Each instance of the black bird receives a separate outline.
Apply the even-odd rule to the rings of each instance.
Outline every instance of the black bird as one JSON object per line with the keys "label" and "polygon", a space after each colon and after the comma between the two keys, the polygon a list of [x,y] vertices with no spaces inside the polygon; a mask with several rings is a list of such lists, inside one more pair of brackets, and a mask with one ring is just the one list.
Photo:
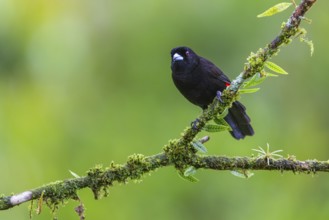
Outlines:
{"label": "black bird", "polygon": [[[216,96],[218,91],[222,92],[226,87],[230,85],[230,81],[226,75],[214,64],[205,58],[199,56],[191,49],[187,47],[178,47],[171,50],[171,54],[172,62],[171,61],[172,76],[174,83],[183,96],[192,103],[204,109],[211,103]],[[236,101],[232,105],[227,115],[224,119],[232,128],[231,134],[236,140],[242,139],[247,135],[251,136],[255,133],[250,123],[250,119],[246,113],[246,109],[240,102]]]}

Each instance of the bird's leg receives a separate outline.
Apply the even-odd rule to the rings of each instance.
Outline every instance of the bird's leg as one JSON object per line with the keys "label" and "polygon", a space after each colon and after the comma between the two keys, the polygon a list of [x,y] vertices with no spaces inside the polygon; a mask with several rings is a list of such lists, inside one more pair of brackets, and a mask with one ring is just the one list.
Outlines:
{"label": "bird's leg", "polygon": [[221,91],[217,91],[216,96],[217,99],[222,103],[223,103],[223,101],[221,97],[222,96],[222,92]]}

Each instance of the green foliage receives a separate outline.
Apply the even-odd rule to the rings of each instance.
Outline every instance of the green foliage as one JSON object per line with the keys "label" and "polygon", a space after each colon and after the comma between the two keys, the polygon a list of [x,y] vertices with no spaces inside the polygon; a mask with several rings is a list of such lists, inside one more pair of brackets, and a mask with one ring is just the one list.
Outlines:
{"label": "green foliage", "polygon": [[243,84],[243,88],[246,88],[258,85],[262,83],[266,78],[266,75],[265,74],[257,73],[252,77],[252,78]]}
{"label": "green foliage", "polygon": [[246,179],[251,177],[255,174],[253,173],[248,170],[233,170],[235,171],[231,171],[231,174],[235,176],[240,178],[244,178]]}
{"label": "green foliage", "polygon": [[185,177],[193,175],[196,173],[196,169],[192,166],[188,167],[184,172],[184,175]]}
{"label": "green foliage", "polygon": [[207,153],[207,149],[200,141],[196,141],[191,143],[194,148],[203,153]]}
{"label": "green foliage", "polygon": [[74,177],[76,178],[80,178],[80,176],[74,172],[70,170],[69,169],[70,174]]}
{"label": "green foliage", "polygon": [[229,111],[227,110],[230,108],[225,108],[221,114],[218,114],[216,118],[219,119],[223,118],[227,115]]}
{"label": "green foliage", "polygon": [[248,94],[257,92],[260,88],[255,88],[251,89],[239,89],[239,94]]}
{"label": "green foliage", "polygon": [[271,73],[263,71],[263,74],[267,77],[278,77],[278,75]]}
{"label": "green foliage", "polygon": [[214,121],[217,125],[230,126],[228,124],[224,119],[224,118],[219,117],[221,118],[216,117],[215,116]]}
{"label": "green foliage", "polygon": [[267,61],[263,64],[265,64],[265,68],[266,67],[270,70],[274,71],[275,73],[284,74],[288,74],[285,70],[276,64],[270,61]]}
{"label": "green foliage", "polygon": [[256,16],[259,18],[262,17],[271,16],[281,12],[285,10],[291,6],[293,4],[291,3],[284,2],[282,3],[276,4],[276,5],[268,9],[262,13]]}
{"label": "green foliage", "polygon": [[[254,93],[258,91],[259,89],[260,88],[246,89],[250,87],[256,86],[264,82],[267,77],[277,77],[278,75],[271,73],[264,71],[266,70],[261,70],[261,71],[256,73],[251,79],[243,83],[242,89],[239,90],[240,95],[241,94],[248,93]],[[276,73],[281,74],[288,74],[283,68],[274,63],[270,61],[266,61],[265,63],[264,61],[264,66],[268,69]]]}
{"label": "green foliage", "polygon": [[228,126],[222,125],[208,124],[204,126],[203,130],[204,130],[208,132],[216,132],[227,131],[231,131],[231,128]]}
{"label": "green foliage", "polygon": [[181,171],[177,171],[177,172],[179,176],[180,177],[184,180],[188,181],[189,182],[195,183],[199,181],[197,178],[191,175],[185,176],[185,171],[184,173]]}

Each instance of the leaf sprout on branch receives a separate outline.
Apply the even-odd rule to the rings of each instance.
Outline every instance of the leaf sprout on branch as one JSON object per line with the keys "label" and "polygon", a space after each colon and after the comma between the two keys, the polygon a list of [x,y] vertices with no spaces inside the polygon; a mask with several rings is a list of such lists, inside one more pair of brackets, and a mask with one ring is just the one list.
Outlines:
{"label": "leaf sprout on branch", "polygon": [[279,154],[276,154],[283,151],[284,150],[278,150],[271,152],[270,151],[270,147],[268,143],[267,142],[267,147],[266,151],[262,148],[259,146],[258,148],[260,149],[252,149],[252,150],[257,152],[259,153],[257,159],[265,159],[267,160],[267,164],[270,165],[270,159],[277,159],[274,157],[282,158],[283,156]]}

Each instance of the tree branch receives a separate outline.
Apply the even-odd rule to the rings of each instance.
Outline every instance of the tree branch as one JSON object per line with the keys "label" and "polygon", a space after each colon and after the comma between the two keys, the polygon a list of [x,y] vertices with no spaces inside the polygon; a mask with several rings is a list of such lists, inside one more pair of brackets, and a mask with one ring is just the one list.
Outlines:
{"label": "tree branch", "polygon": [[[130,179],[139,179],[145,174],[161,167],[173,165],[180,171],[184,170],[187,166],[192,166],[196,169],[233,170],[274,170],[300,172],[308,173],[324,171],[322,172],[329,172],[329,162],[312,160],[304,161],[299,161],[292,157],[285,159],[280,159],[276,160],[267,155],[255,157],[235,157],[211,156],[203,156],[197,155],[197,150],[190,144],[195,140],[196,136],[210,120],[231,106],[234,101],[238,99],[239,89],[244,81],[262,70],[264,66],[264,62],[270,58],[279,51],[279,47],[290,42],[292,36],[298,34],[298,27],[304,15],[317,0],[304,0],[298,6],[282,28],[280,34],[271,42],[265,47],[260,49],[249,57],[243,71],[222,94],[222,98],[223,102],[219,102],[216,97],[213,103],[199,116],[195,125],[185,129],[182,136],[178,139],[171,140],[164,148],[164,152],[151,156],[146,157],[140,154],[131,155],[125,164],[121,165],[112,163],[108,168],[97,166],[91,169],[87,172],[87,176],[50,183],[41,187],[10,196],[0,196],[0,210],[8,209],[28,201],[38,199],[43,201],[54,209],[65,200],[71,199],[78,200],[77,190],[87,187],[91,189],[97,199],[108,194],[108,189],[115,182],[122,182],[124,183]],[[206,142],[208,138],[198,140],[201,142]]]}
{"label": "tree branch", "polygon": [[[323,161],[311,160],[301,161],[294,159],[296,158],[279,159],[275,160],[270,158],[268,161],[263,158],[255,157],[235,157],[213,156],[199,157],[198,163],[190,164],[196,168],[200,168],[218,170],[273,170],[286,171],[290,171],[310,174],[308,173],[323,172],[329,172],[329,161]],[[200,162],[202,166],[198,166]]]}

